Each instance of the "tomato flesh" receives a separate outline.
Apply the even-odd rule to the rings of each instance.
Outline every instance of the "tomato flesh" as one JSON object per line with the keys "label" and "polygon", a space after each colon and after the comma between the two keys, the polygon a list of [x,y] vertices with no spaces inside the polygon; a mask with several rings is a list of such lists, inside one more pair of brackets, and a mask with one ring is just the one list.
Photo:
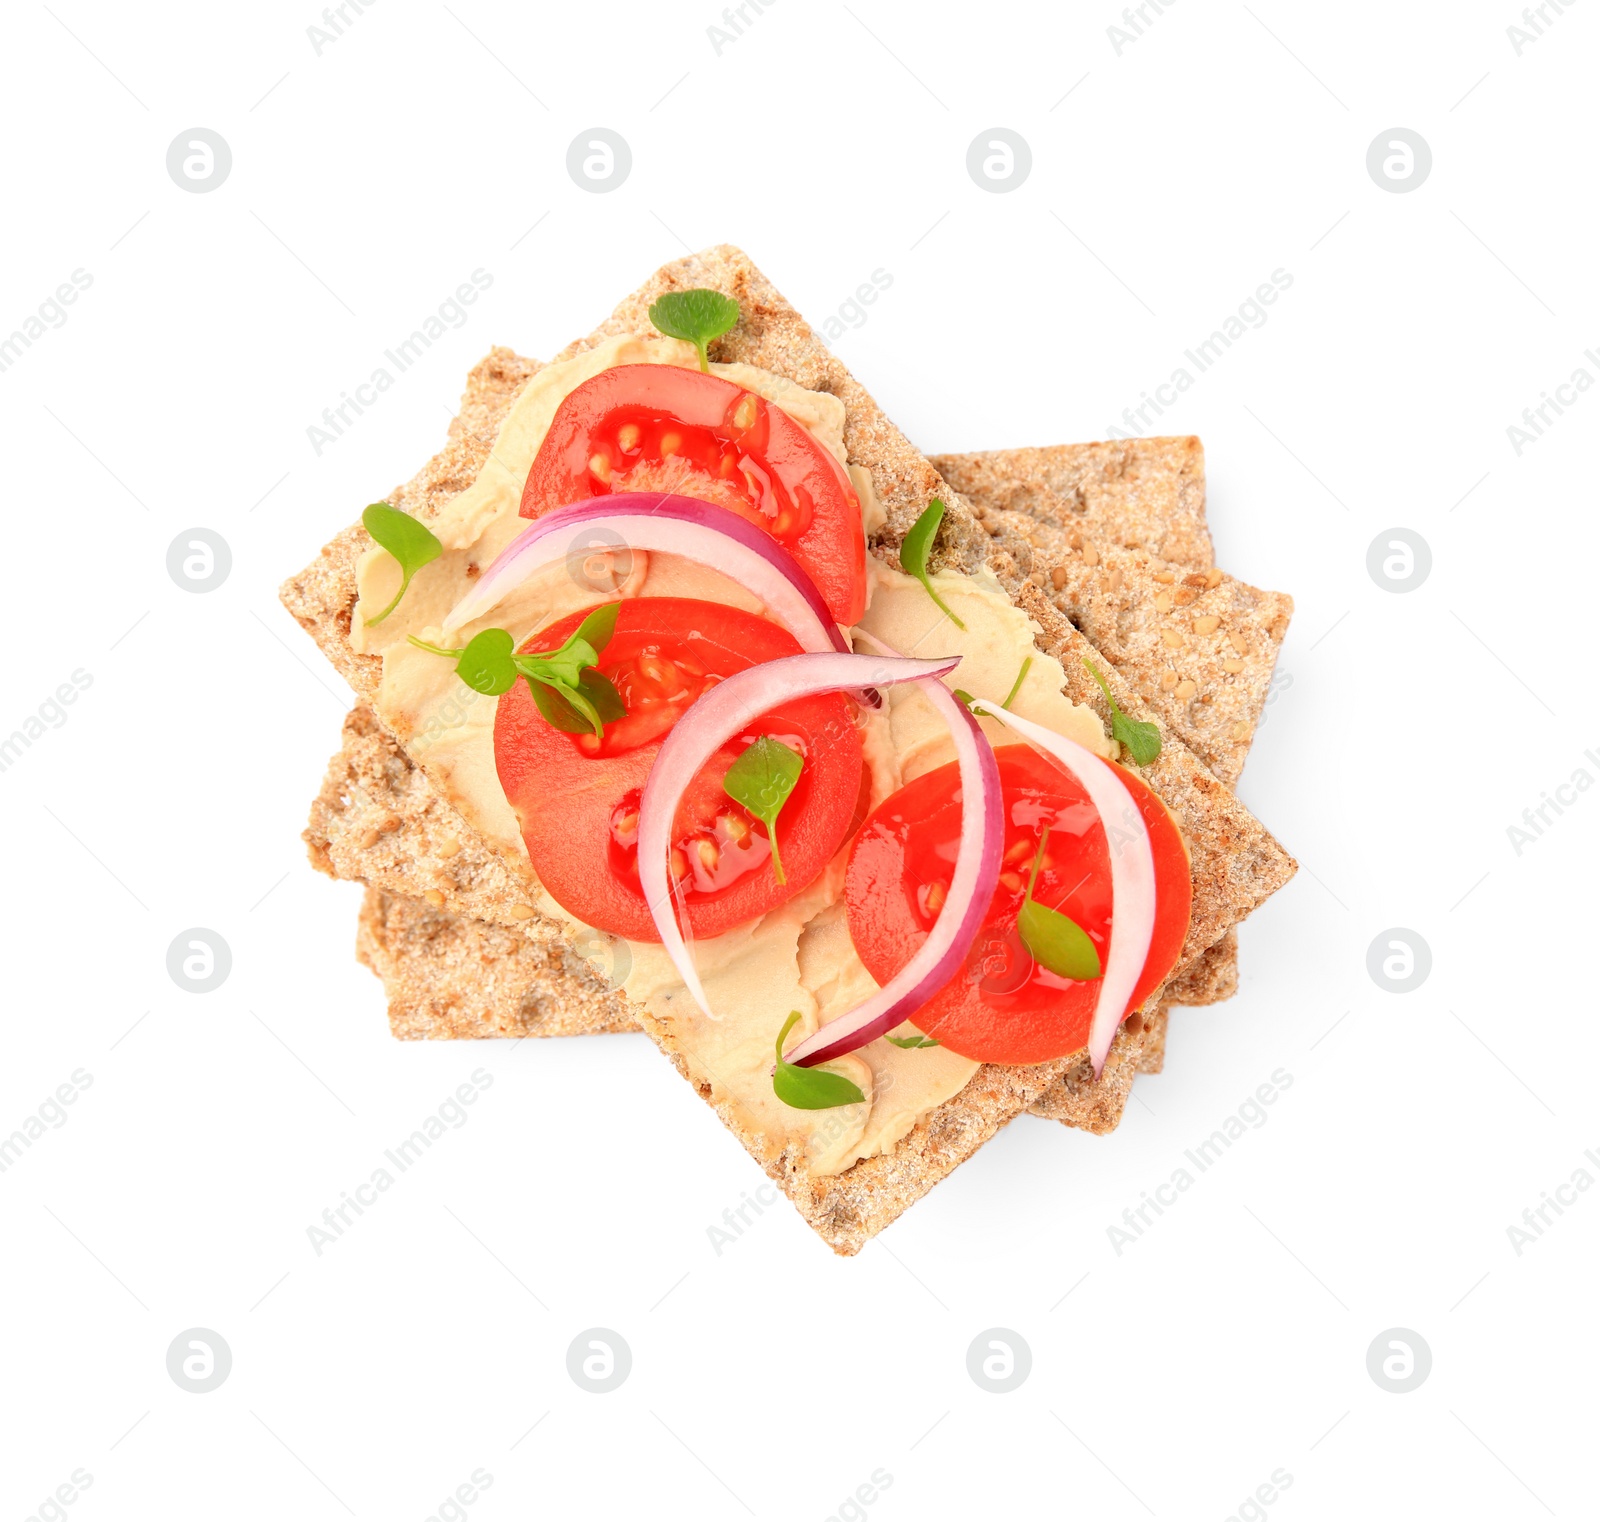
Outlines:
{"label": "tomato flesh", "polygon": [[[1069,916],[1088,934],[1105,965],[1112,925],[1110,858],[1103,822],[1079,782],[1027,745],[997,749],[1006,820],[1002,874],[964,967],[913,1018],[916,1027],[959,1055],[982,1061],[1026,1065],[1065,1056],[1085,1048],[1102,980],[1065,980],[1033,961],[1015,927],[1044,828],[1049,831],[1034,900]],[[883,985],[901,969],[924,941],[948,893],[961,830],[962,804],[958,767],[953,763],[919,777],[883,802],[865,823],[853,844],[845,880],[851,938],[868,971]],[[1138,806],[1151,836],[1157,883],[1157,915],[1151,947],[1124,1018],[1167,976],[1181,954],[1190,918],[1191,888],[1188,853],[1174,820],[1142,780],[1120,767],[1114,770]]]}
{"label": "tomato flesh", "polygon": [[[760,663],[801,652],[791,634],[759,616],[715,603],[675,598],[634,598],[621,602],[615,631],[598,667],[615,685],[628,711],[598,736],[558,731],[543,718],[521,679],[498,702],[495,727],[495,763],[506,797],[516,812],[534,871],[560,904],[587,925],[638,941],[660,941],[638,881],[637,846],[640,798],[651,767],[667,733],[700,694],[720,680]],[[784,704],[762,715],[701,769],[679,806],[673,829],[672,871],[684,887],[691,932],[713,936],[775,908],[813,882],[847,837],[862,785],[862,747],[852,704],[843,695],[829,694]],[[765,825],[725,793],[722,782],[730,763],[763,733],[801,754],[802,773],[777,819],[777,840],[787,883],[777,884]],[[555,622],[523,645],[526,650],[553,650],[576,629],[590,608]]]}
{"label": "tomato flesh", "polygon": [[672,366],[642,364],[611,367],[575,388],[560,404],[528,476],[520,510],[527,519],[578,501],[618,492],[664,491],[712,502],[736,512],[775,538],[809,575],[838,623],[849,626],[859,621],[865,606],[865,544],[859,498],[835,457],[779,406],[718,376]]}

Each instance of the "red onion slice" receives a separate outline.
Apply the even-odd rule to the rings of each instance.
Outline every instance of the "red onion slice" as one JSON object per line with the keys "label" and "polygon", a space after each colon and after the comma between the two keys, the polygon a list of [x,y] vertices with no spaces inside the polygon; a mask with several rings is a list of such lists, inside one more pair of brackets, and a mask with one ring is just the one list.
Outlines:
{"label": "red onion slice", "polygon": [[815,1065],[852,1052],[913,1016],[960,971],[987,913],[997,884],[1004,844],[1004,809],[998,768],[991,746],[966,707],[935,677],[924,677],[917,686],[947,721],[957,754],[962,793],[962,827],[955,866],[947,898],[921,947],[898,973],[872,997],[844,1015],[829,1021],[784,1056],[801,1067]]}
{"label": "red onion slice", "polygon": [[712,568],[746,587],[807,652],[851,652],[814,583],[775,539],[731,510],[692,498],[666,493],[618,493],[563,507],[533,520],[502,552],[442,622],[446,636],[483,616],[542,568],[594,550],[594,543],[576,543],[581,530],[615,539],[615,547],[676,554]]}
{"label": "red onion slice", "polygon": [[960,967],[986,911],[998,877],[1003,830],[998,769],[977,725],[937,678],[955,669],[960,657],[937,660],[813,653],[766,662],[724,679],[695,702],[669,733],[654,763],[641,800],[638,852],[641,885],[665,950],[700,1010],[715,1019],[677,921],[669,875],[671,832],[679,802],[703,765],[724,745],[763,713],[786,702],[823,693],[917,681],[950,721],[960,760],[964,796],[981,800],[981,807],[964,812],[962,838],[949,896],[925,944],[892,982],[859,1008],[827,1024],[787,1056],[790,1061],[810,1066],[863,1045],[907,1018]]}
{"label": "red onion slice", "polygon": [[1087,1046],[1097,1079],[1100,1074],[1148,957],[1155,927],[1156,883],[1151,839],[1141,812],[1109,763],[1077,743],[995,704],[980,700],[977,705],[984,714],[1009,727],[1068,772],[1086,790],[1105,828],[1111,866],[1113,909],[1109,948]]}

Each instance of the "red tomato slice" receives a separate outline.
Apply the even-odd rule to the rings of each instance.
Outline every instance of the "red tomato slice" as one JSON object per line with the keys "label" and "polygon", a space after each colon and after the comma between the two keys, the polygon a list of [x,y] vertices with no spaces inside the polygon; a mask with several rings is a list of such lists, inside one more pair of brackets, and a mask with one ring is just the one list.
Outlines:
{"label": "red tomato slice", "polygon": [[[535,873],[561,906],[590,926],[638,941],[660,941],[638,882],[637,837],[640,795],[664,736],[700,693],[717,681],[761,662],[801,652],[791,634],[761,617],[722,605],[690,599],[639,598],[622,601],[614,635],[601,655],[600,671],[615,684],[628,712],[605,727],[604,738],[560,732],[544,720],[523,680],[499,699],[495,728],[495,762],[504,793],[516,812]],[[680,805],[674,831],[674,871],[687,881],[690,930],[710,937],[765,913],[809,886],[846,839],[861,788],[863,749],[849,699],[831,694],[782,705],[763,715],[702,769]],[[778,844],[787,882],[776,883],[765,826],[726,794],[721,783],[730,763],[762,733],[780,740],[805,758],[800,777],[777,819]],[[554,650],[579,626],[588,609],[557,621],[525,644],[527,650]]]}
{"label": "red tomato slice", "polygon": [[860,503],[847,475],[832,454],[778,406],[720,377],[672,366],[641,364],[611,367],[578,386],[560,404],[527,478],[520,511],[528,519],[571,503],[615,492],[667,491],[723,505],[770,533],[811,577],[836,621],[848,627],[859,621],[865,606],[865,545]]}
{"label": "red tomato slice", "polygon": [[[1025,744],[996,750],[1007,819],[1003,870],[981,930],[962,969],[914,1018],[916,1027],[958,1054],[976,1060],[1022,1065],[1062,1057],[1085,1048],[1101,982],[1063,979],[1032,961],[1015,928],[1031,865],[1046,825],[1050,832],[1034,900],[1069,916],[1092,938],[1103,964],[1110,944],[1112,898],[1109,853],[1103,824],[1083,788],[1063,770]],[[921,946],[945,897],[954,864],[961,824],[961,789],[957,766],[953,762],[915,780],[883,802],[865,823],[852,848],[845,883],[851,938],[868,971],[882,984],[888,982]],[[1157,915],[1151,949],[1124,1018],[1168,975],[1181,953],[1190,918],[1191,886],[1188,854],[1178,828],[1158,798],[1132,772],[1115,768],[1150,829],[1157,883]]]}

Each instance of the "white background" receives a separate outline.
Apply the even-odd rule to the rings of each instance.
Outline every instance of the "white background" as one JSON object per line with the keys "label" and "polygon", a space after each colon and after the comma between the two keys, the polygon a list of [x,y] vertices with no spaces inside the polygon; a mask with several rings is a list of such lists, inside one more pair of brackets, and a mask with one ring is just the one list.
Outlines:
{"label": "white background", "polygon": [[[0,1179],[0,1517],[26,1517],[81,1467],[72,1518],[823,1517],[1500,1518],[1592,1515],[1597,1192],[1585,1192],[1518,1256],[1506,1231],[1600,1149],[1592,968],[1599,796],[1588,792],[1518,855],[1506,830],[1600,746],[1593,674],[1594,394],[1517,455],[1505,430],[1600,345],[1594,281],[1594,10],[1572,8],[1517,54],[1514,4],[1177,4],[1117,53],[1114,3],[954,12],[887,0],[774,4],[717,53],[712,3],[547,7],[381,0],[317,54],[307,4],[129,6],[61,0],[7,11],[2,333],[81,268],[94,283],[0,378],[7,602],[0,733],[19,725],[78,669],[93,685],[0,779],[8,910],[0,1135],[82,1068],[93,1084]],[[1303,869],[1243,930],[1241,995],[1174,1018],[1168,1060],[1105,1139],[1022,1118],[854,1260],[836,1260],[783,1204],[717,1253],[707,1232],[762,1176],[641,1036],[470,1047],[392,1042],[379,985],[351,956],[358,888],[314,875],[297,838],[350,697],[275,600],[278,582],[437,448],[467,369],[493,342],[544,357],[589,328],[662,261],[718,241],[737,241],[818,324],[880,268],[894,283],[836,348],[913,439],[934,452],[1097,438],[1279,267],[1293,287],[1154,430],[1203,436],[1218,562],[1298,601],[1278,689],[1240,789]],[[494,1083],[448,1138],[319,1258],[305,1231],[477,1067]],[[494,279],[467,319],[319,458],[306,429],[478,267]],[[1120,1257],[1107,1231],[1279,1067],[1294,1083],[1250,1133]],[[235,958],[225,986],[197,997],[167,977],[167,944],[191,925],[219,931]],[[614,193],[587,194],[566,173],[567,144],[596,125],[628,139],[634,168]],[[168,143],[198,125],[227,139],[234,167],[216,191],[186,194],[166,174]],[[1423,186],[1393,195],[1367,175],[1367,145],[1395,125],[1423,134],[1435,161]],[[632,1377],[604,1396],[567,1377],[567,1344],[599,1325],[632,1347]],[[999,196],[967,176],[968,143],[998,125],[1032,145],[1028,182]],[[195,596],[167,576],[168,543],[200,525],[232,547],[227,584]],[[1405,996],[1374,986],[1366,948],[1391,926],[1428,941],[1432,976]],[[229,1380],[199,1396],[168,1379],[166,1347],[195,1326],[232,1346]],[[967,1376],[968,1344],[997,1326],[1032,1348],[1028,1382],[995,1396]],[[1368,576],[1368,544],[1397,525],[1428,541],[1432,575],[1402,596]],[[1396,1326],[1432,1347],[1431,1377],[1403,1396],[1368,1377],[1368,1344]],[[480,1467],[493,1482],[456,1513],[438,1507]],[[1239,1508],[1277,1469],[1293,1477],[1269,1507]],[[878,1469],[893,1477],[869,1506],[839,1507]]]}

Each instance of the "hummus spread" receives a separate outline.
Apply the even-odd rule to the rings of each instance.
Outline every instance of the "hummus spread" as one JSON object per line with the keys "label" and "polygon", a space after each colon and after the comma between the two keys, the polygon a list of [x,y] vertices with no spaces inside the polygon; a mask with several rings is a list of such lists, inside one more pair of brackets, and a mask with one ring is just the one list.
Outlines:
{"label": "hummus spread", "polygon": [[[791,1046],[868,997],[877,987],[852,947],[842,895],[846,852],[841,852],[814,884],[763,918],[691,944],[713,1016],[698,1010],[659,944],[629,942],[623,992],[662,1023],[674,1048],[748,1137],[761,1137],[769,1160],[793,1144],[813,1175],[839,1174],[857,1160],[889,1150],[928,1112],[960,1091],[980,1065],[940,1047],[903,1049],[881,1040],[826,1065],[859,1085],[863,1102],[830,1110],[796,1111],[776,1099],[770,1076],[776,1034],[791,1011],[800,1012]],[[496,700],[474,694],[455,676],[452,663],[407,644],[407,634],[442,644],[440,624],[475,579],[525,525],[518,512],[524,481],[560,401],[577,385],[612,365],[648,363],[698,367],[693,345],[653,335],[620,337],[537,372],[512,407],[482,472],[431,524],[445,551],[417,574],[397,609],[375,629],[362,616],[386,605],[399,585],[398,566],[374,546],[358,566],[359,603],[350,639],[355,650],[383,655],[378,710],[449,802],[531,877],[518,822],[499,785],[492,746]],[[996,701],[1007,695],[1025,658],[1033,661],[1011,708],[1109,758],[1114,751],[1095,712],[1065,698],[1061,664],[1035,650],[1033,625],[991,576],[940,572],[934,584],[967,628],[956,629],[917,582],[868,556],[869,602],[859,628],[906,655],[964,657],[951,684]],[[888,690],[885,708],[860,715],[874,806],[906,782],[955,758],[946,724],[922,694],[907,685]],[[882,527],[883,515],[869,472],[846,461],[842,402],[750,365],[712,365],[713,372],[779,405],[845,464],[862,503],[866,532]],[[449,642],[463,644],[483,627],[505,627],[519,644],[543,626],[602,598],[558,563],[546,569]],[[695,597],[761,613],[750,591],[717,572],[674,556],[652,555],[627,583],[633,595]],[[597,936],[535,885],[533,905],[591,944]],[[983,724],[996,744],[1015,739],[993,720]]]}

